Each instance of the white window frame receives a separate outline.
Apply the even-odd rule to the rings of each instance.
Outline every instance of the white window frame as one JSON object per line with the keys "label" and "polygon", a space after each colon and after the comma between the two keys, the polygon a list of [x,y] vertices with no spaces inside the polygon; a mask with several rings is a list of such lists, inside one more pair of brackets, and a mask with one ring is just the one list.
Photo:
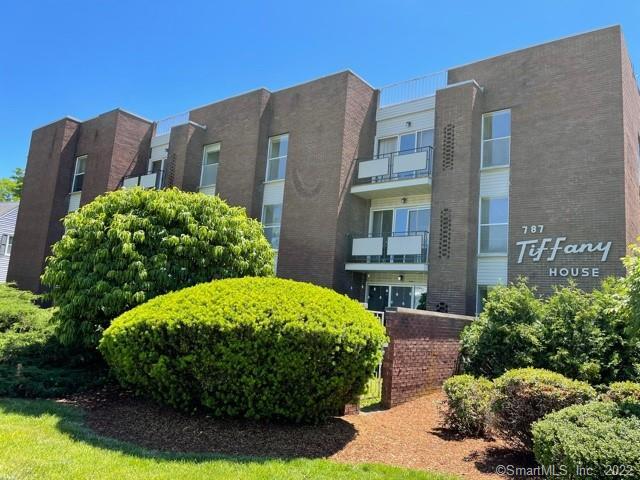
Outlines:
{"label": "white window frame", "polygon": [[[511,141],[511,119],[512,121],[511,113],[511,109],[503,109],[501,110],[484,113],[481,120],[481,143],[480,162],[480,166],[481,170],[502,169],[510,167]],[[503,165],[498,165],[484,166],[484,148],[486,142],[492,142],[496,140],[503,140],[508,138],[509,150],[509,162]],[[484,140],[484,131],[485,117],[494,116],[506,112],[510,112],[510,123],[509,128],[510,134],[509,136],[497,137],[489,139]]]}
{"label": "white window frame", "polygon": [[12,248],[14,236],[13,234],[9,234],[7,239],[7,243],[5,249],[5,255],[10,257]]}
{"label": "white window frame", "polygon": [[[510,204],[509,196],[482,196],[480,199],[478,209],[479,216],[478,217],[478,243],[477,245],[479,257],[503,257],[508,255],[508,232]],[[507,225],[507,248],[505,252],[481,252],[482,226],[504,226]],[[507,199],[507,222],[503,223],[488,223],[486,224],[482,223],[482,200],[499,200],[502,199]]]}
{"label": "white window frame", "polygon": [[406,135],[410,134],[414,134],[414,144],[413,148],[414,152],[417,148],[418,133],[426,131],[434,131],[434,136],[435,134],[434,128],[423,128],[421,129],[404,132],[397,134],[384,136],[380,137],[376,137],[375,142],[375,156],[379,156],[379,143],[384,140],[395,139],[396,143],[393,153],[400,151],[400,137]]}
{"label": "white window frame", "polygon": [[[83,155],[76,157],[74,167],[74,172],[72,180],[71,193],[80,193],[83,189],[75,190],[76,185],[76,181],[77,177],[82,176],[83,178],[86,173],[86,166],[88,155]],[[84,170],[80,174],[78,171],[78,167],[81,160],[84,160]],[[84,182],[84,177],[83,179]]]}
{"label": "white window frame", "polygon": [[[217,186],[217,170],[216,173],[216,179],[215,183],[204,185],[203,183],[205,168],[206,166],[215,165],[219,168],[220,162],[221,142],[217,142],[203,146],[203,152],[201,166],[201,173],[199,185],[199,188],[213,187]],[[208,165],[204,162],[206,162],[208,153],[213,151],[217,151],[219,155],[217,164],[212,164]]]}
{"label": "white window frame", "polygon": [[276,223],[265,223],[265,212],[268,207],[280,206],[280,217],[282,217],[283,209],[283,203],[271,203],[269,204],[264,204],[262,208],[261,221],[263,226],[263,230],[267,228],[278,228],[278,248],[272,247],[274,251],[278,251],[279,249],[281,221]]}
{"label": "white window frame", "polygon": [[[371,208],[369,212],[368,232],[369,236],[373,234],[373,222],[374,212],[379,211],[385,211],[390,210],[393,212],[392,231],[388,233],[392,234],[397,232],[396,217],[396,210],[402,209],[413,210],[419,210],[424,209],[431,210],[431,204],[420,204],[416,205],[405,205],[382,207]],[[427,226],[426,232],[428,232],[430,226]],[[408,225],[404,228],[408,231]],[[409,217],[407,214],[407,222]]]}
{"label": "white window frame", "polygon": [[[288,160],[289,140],[289,133],[285,133],[269,137],[268,142],[268,146],[266,166],[265,177],[265,183],[276,182],[281,182],[285,180],[286,172],[286,165]],[[276,140],[287,137],[287,154],[276,157],[271,157],[272,149],[272,144],[274,140]],[[282,178],[270,179],[269,178],[270,163],[275,160],[282,161],[284,158],[284,175]]]}
{"label": "white window frame", "polygon": [[418,306],[413,304],[416,298],[415,293],[415,287],[423,287],[428,295],[428,288],[426,284],[410,283],[386,283],[374,282],[366,284],[365,299],[368,300],[370,287],[388,287],[389,290],[387,299],[387,303],[390,307],[391,299],[391,295],[392,287],[404,287],[411,288],[412,306],[407,308],[415,308]]}

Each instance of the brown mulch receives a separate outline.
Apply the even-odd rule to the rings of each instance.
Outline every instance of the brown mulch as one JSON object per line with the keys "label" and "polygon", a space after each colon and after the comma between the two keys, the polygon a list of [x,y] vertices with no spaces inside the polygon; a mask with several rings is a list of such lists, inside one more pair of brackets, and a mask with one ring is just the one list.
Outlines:
{"label": "brown mulch", "polygon": [[186,415],[138,398],[120,390],[106,389],[64,401],[83,407],[87,412],[87,425],[98,434],[136,444],[154,450],[173,452],[216,453],[239,456],[330,458],[344,463],[382,463],[416,469],[422,469],[456,474],[469,479],[505,478],[494,473],[497,465],[534,466],[533,459],[511,451],[500,441],[489,439],[461,439],[441,428],[438,403],[443,397],[437,392],[389,410],[335,418],[320,426],[302,426],[213,418],[204,414]]}

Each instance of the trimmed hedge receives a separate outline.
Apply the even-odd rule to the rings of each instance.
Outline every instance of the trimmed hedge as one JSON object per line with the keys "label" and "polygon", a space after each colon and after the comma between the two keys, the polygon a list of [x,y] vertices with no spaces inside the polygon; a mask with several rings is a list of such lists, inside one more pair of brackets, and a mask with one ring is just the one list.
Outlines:
{"label": "trimmed hedge", "polygon": [[217,416],[281,419],[298,422],[315,422],[336,413],[362,392],[368,379],[380,361],[382,346],[386,339],[384,328],[376,318],[355,301],[328,289],[304,283],[274,278],[244,278],[223,280],[202,284],[158,297],[121,315],[104,333],[99,348],[120,382],[169,405],[185,410],[206,406]]}
{"label": "trimmed hedge", "polygon": [[493,425],[503,439],[516,448],[530,449],[532,445],[531,438],[531,427],[533,423],[548,414],[571,405],[585,403],[596,398],[596,392],[588,383],[569,379],[560,374],[542,369],[525,368],[510,370],[494,381],[495,393],[492,407],[493,415]]}
{"label": "trimmed hedge", "polygon": [[445,426],[464,435],[473,436],[482,436],[485,432],[488,418],[491,408],[491,397],[493,390],[492,382],[484,378],[475,378],[470,375],[457,375],[446,380],[443,385],[443,389],[447,398],[445,404]]}
{"label": "trimmed hedge", "polygon": [[172,189],[164,190],[148,190],[135,188],[119,190],[102,195],[64,218],[65,234],[53,247],[42,278],[43,283],[51,288],[49,297],[59,309],[55,316],[59,323],[58,334],[62,342],[68,345],[78,344],[92,348],[96,346],[104,329],[120,314],[158,295],[215,279],[248,276],[271,276],[273,272],[273,250],[263,234],[262,226],[258,221],[248,218],[243,208],[231,207],[218,197]]}
{"label": "trimmed hedge", "polygon": [[627,381],[623,382],[617,382],[610,385],[604,399],[612,401],[618,404],[626,410],[632,410],[638,415],[640,415],[640,383]]}
{"label": "trimmed hedge", "polygon": [[[593,402],[588,404],[569,407],[548,415],[533,426],[533,448],[536,459],[541,464],[547,466],[555,466],[556,478],[576,479],[627,478],[640,478],[640,418],[633,415],[627,415],[620,406],[612,402]],[[578,468],[587,473],[577,474]]]}

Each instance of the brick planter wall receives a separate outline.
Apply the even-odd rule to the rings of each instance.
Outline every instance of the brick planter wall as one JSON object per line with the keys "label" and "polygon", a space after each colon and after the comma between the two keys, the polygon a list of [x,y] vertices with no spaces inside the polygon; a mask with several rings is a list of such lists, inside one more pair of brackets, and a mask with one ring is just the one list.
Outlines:
{"label": "brick planter wall", "polygon": [[390,408],[420,396],[429,391],[440,387],[445,379],[456,373],[458,365],[459,349],[459,336],[462,329],[472,321],[473,317],[409,309],[400,308],[393,310],[388,310],[385,315],[387,331],[391,341],[385,351],[382,369],[383,382],[382,389],[382,403],[385,408]]}

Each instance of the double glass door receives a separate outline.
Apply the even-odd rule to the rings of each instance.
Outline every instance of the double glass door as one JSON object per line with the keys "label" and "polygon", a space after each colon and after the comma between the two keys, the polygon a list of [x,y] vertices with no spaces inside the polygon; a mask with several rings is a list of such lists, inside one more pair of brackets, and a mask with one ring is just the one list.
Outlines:
{"label": "double glass door", "polygon": [[418,285],[368,285],[367,301],[368,309],[375,311],[384,311],[386,307],[398,307],[422,309],[426,309],[426,287]]}

